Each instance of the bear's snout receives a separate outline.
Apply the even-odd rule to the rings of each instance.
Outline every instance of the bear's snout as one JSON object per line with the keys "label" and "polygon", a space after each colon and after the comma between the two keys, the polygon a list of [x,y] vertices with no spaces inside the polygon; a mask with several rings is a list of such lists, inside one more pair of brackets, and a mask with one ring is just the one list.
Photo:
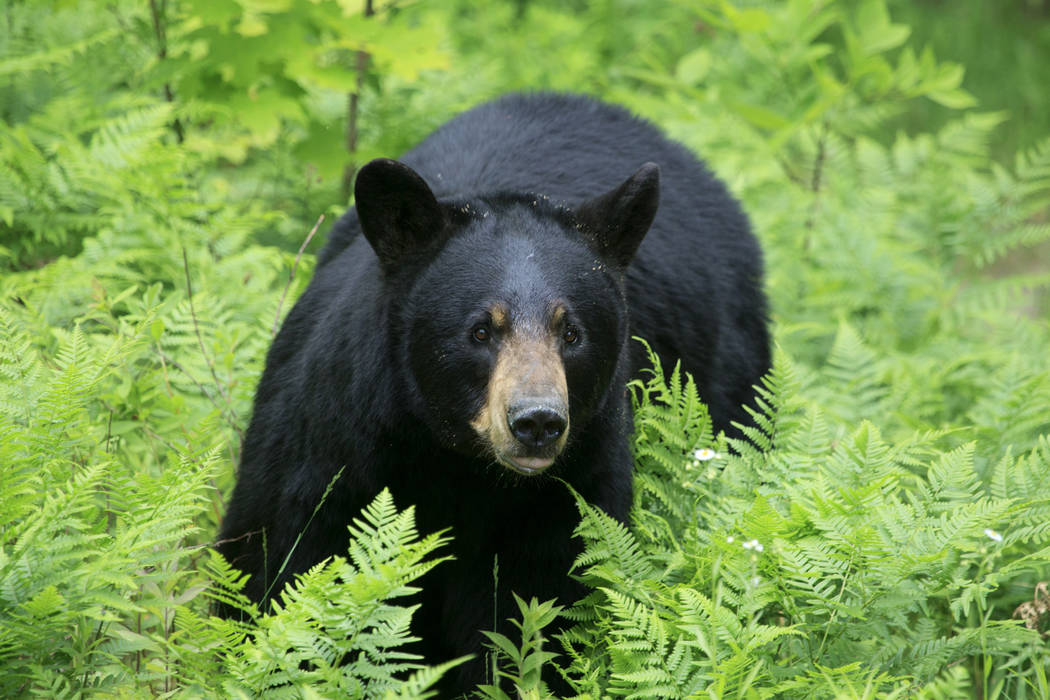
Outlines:
{"label": "bear's snout", "polygon": [[550,467],[565,447],[570,429],[570,421],[565,371],[556,339],[551,333],[525,326],[509,333],[500,348],[495,366],[491,374],[483,407],[471,424],[496,461],[523,475],[536,475]]}

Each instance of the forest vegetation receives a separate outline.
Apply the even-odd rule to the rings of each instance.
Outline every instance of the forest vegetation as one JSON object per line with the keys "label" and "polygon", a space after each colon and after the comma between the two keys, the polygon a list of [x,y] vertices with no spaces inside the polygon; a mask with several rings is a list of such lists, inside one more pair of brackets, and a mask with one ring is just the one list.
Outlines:
{"label": "forest vegetation", "polygon": [[[255,385],[275,329],[309,279],[327,228],[347,208],[353,168],[376,156],[396,157],[454,114],[508,91],[547,89],[593,94],[644,115],[705,159],[744,204],[765,251],[776,358],[746,440],[714,435],[693,384],[674,367],[658,367],[634,384],[636,501],[626,528],[580,502],[583,553],[574,570],[591,594],[564,610],[538,600],[501,612],[518,620],[521,636],[494,637],[490,665],[504,685],[478,689],[482,697],[544,698],[540,667],[557,667],[580,698],[1050,698],[1050,95],[1050,4],[1044,1],[826,0],[222,0],[7,0],[0,11],[0,697],[420,697],[451,664],[427,668],[405,651],[415,578],[440,562],[448,533],[424,533],[383,493],[347,533],[348,552],[301,577],[272,610],[257,610],[240,595],[243,578],[211,549],[233,480]],[[250,623],[213,617],[214,600],[242,607]],[[575,622],[564,636],[542,635],[556,613]]]}

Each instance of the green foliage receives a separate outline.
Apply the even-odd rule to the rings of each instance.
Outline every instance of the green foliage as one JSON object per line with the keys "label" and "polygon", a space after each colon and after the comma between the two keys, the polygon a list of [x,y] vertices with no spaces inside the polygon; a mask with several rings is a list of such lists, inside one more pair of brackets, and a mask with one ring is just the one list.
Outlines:
{"label": "green foliage", "polygon": [[[491,634],[496,685],[478,689],[486,697],[545,697],[541,668],[562,674],[582,697],[801,697],[1047,698],[1046,583],[1050,578],[1050,139],[1032,131],[1049,112],[1036,70],[1000,77],[984,44],[953,54],[985,75],[977,86],[916,37],[972,34],[953,9],[879,0],[498,2],[375,3],[376,16],[364,17],[362,2],[39,1],[7,3],[0,25],[0,696],[421,697],[452,664],[426,668],[407,651],[414,579],[436,564],[445,535],[416,536],[410,511],[398,513],[384,494],[354,522],[348,551],[301,576],[265,615],[242,597],[243,576],[210,550],[238,458],[240,437],[273,328],[309,279],[314,256],[295,254],[320,214],[339,215],[339,180],[346,162],[402,152],[455,112],[508,89],[579,89],[627,105],[703,155],[743,201],[763,244],[778,352],[742,441],[714,435],[695,385],[676,368],[634,381],[636,503],[626,527],[580,502],[583,553],[574,569],[591,593],[570,608],[519,599],[521,640]],[[980,111],[973,98],[990,83],[1010,96],[984,106],[1021,105],[1022,114]],[[348,91],[359,94],[357,150],[343,151]],[[1016,53],[1037,45],[1041,25],[1017,15]],[[1017,122],[1030,115],[1018,155],[1001,157]],[[243,622],[209,615],[216,601],[243,612]],[[559,614],[572,624],[555,639],[545,630]],[[1045,52],[1020,58],[1032,67],[1050,62]],[[1003,18],[1018,1],[983,11]]]}
{"label": "green foliage", "polygon": [[[639,489],[630,530],[582,501],[579,534],[588,545],[576,568],[593,593],[567,614],[579,624],[563,636],[577,690],[598,697],[690,697],[702,692],[717,697],[836,697],[848,688],[911,694],[955,665],[977,656],[987,675],[984,682],[1005,687],[1007,697],[1017,697],[1046,661],[1036,656],[1044,646],[1038,634],[1009,619],[1015,603],[1001,594],[1005,582],[1045,572],[1049,563],[1045,483],[1050,476],[1050,453],[1046,436],[1020,459],[1007,458],[994,467],[985,482],[976,475],[974,443],[948,448],[942,434],[923,432],[889,444],[874,425],[863,421],[849,434],[832,441],[820,405],[805,399],[791,360],[782,354],[760,393],[763,409],[746,441],[710,442],[706,412],[696,401],[692,381],[667,383],[659,369],[647,383],[636,383],[639,483],[675,482],[677,488]],[[646,432],[646,426],[691,426],[665,440]],[[1034,481],[1030,492],[1012,480],[1021,465]],[[1006,491],[994,484],[1008,481],[1015,487]]]}
{"label": "green foliage", "polygon": [[[390,602],[419,590],[409,584],[444,559],[424,559],[448,540],[434,533],[420,540],[415,530],[413,508],[398,513],[389,492],[384,490],[351,526],[348,558],[334,557],[298,577],[295,585],[282,592],[273,612],[263,615],[238,594],[244,578],[212,551],[210,564],[216,598],[244,611],[251,624],[203,617],[187,610],[181,625],[197,648],[180,659],[188,672],[181,679],[187,691],[211,696],[264,697],[352,697],[356,698],[427,697],[427,688],[462,658],[431,668],[420,664],[419,657],[398,648],[415,639],[407,631],[415,607]],[[214,638],[213,646],[200,648],[200,639]],[[225,662],[217,669],[216,657]]]}
{"label": "green foliage", "polygon": [[[136,349],[142,339],[133,332],[98,346],[78,325],[47,364],[33,352],[26,333],[5,312],[0,316],[5,342],[0,364],[5,380],[0,422],[3,438],[0,487],[0,662],[4,666],[0,687],[6,697],[28,690],[49,696],[111,685],[117,677],[147,679],[162,676],[167,662],[164,640],[171,631],[173,609],[194,599],[202,589],[186,583],[196,577],[189,563],[201,513],[220,459],[218,448],[209,445],[202,434],[192,436],[197,449],[169,449],[164,470],[127,471],[114,455],[120,441],[112,433],[112,415],[102,410],[98,397],[112,381],[112,374]],[[140,664],[146,655],[153,658],[153,664]]]}
{"label": "green foliage", "polygon": [[[541,679],[541,670],[545,664],[555,658],[556,654],[543,650],[545,639],[541,631],[556,619],[562,608],[551,601],[541,603],[534,598],[527,603],[515,594],[514,598],[521,615],[521,621],[510,619],[521,632],[522,643],[518,647],[505,635],[485,630],[497,659],[495,676],[502,683],[505,678],[512,683],[516,697],[526,700],[537,700],[543,697],[549,697],[549,691]],[[495,700],[509,700],[510,696],[497,684],[480,686],[481,696]]]}
{"label": "green foliage", "polygon": [[[997,161],[1009,159],[1014,152],[1030,147],[1050,131],[1050,116],[1044,108],[1045,92],[1036,67],[1046,60],[1046,48],[1050,43],[1050,24],[1046,21],[1050,7],[1044,0],[1005,0],[993,3],[973,2],[942,4],[896,0],[888,0],[894,18],[912,26],[912,44],[933,46],[939,55],[951,56],[966,65],[966,86],[986,109],[1006,110],[1009,114],[1009,129],[999,129],[991,135],[991,152]],[[926,131],[951,117],[948,112],[932,104],[916,104],[901,122]],[[989,50],[989,37],[1001,37],[993,52]]]}
{"label": "green foliage", "polygon": [[[21,402],[5,391],[0,418],[2,480],[0,487],[0,645],[0,692],[7,697],[28,693],[52,697],[80,692],[112,693],[121,689],[167,693],[178,685],[186,695],[253,697],[333,694],[356,697],[427,697],[426,688],[456,662],[429,669],[398,648],[412,639],[407,632],[413,609],[388,602],[416,591],[410,583],[442,560],[425,558],[447,540],[435,534],[418,540],[411,510],[398,513],[388,492],[383,492],[351,527],[348,559],[337,557],[314,568],[285,591],[273,613],[262,615],[239,592],[245,580],[213,551],[201,563],[201,549],[193,544],[221,454],[221,445],[203,448],[215,426],[206,420],[179,452],[172,447],[164,468],[156,473],[114,456],[122,440],[113,433],[113,416],[99,399],[115,368],[122,367],[144,342],[150,323],[103,346],[93,346],[79,325],[48,363],[34,355],[26,334],[4,314],[0,322],[6,340],[0,358],[5,388],[20,392]],[[200,594],[242,610],[253,625],[209,616]]]}
{"label": "green foliage", "polygon": [[[207,0],[188,0],[177,4],[167,38],[171,48],[157,66],[151,79],[165,83],[185,101],[188,122],[208,121],[211,126],[206,133],[189,132],[187,147],[210,151],[218,146],[223,157],[241,163],[253,148],[269,148],[290,131],[300,143],[300,153],[325,177],[341,173],[345,158],[334,145],[341,141],[337,128],[345,101],[339,95],[362,91],[367,70],[373,84],[382,76],[408,82],[418,80],[422,71],[446,67],[448,58],[439,47],[441,25],[422,21],[413,12],[394,13],[389,5],[371,18],[363,14],[364,4],[337,0],[272,2],[268,0],[241,0],[221,4]],[[368,62],[359,61],[358,52],[368,52]],[[225,134],[221,141],[214,138],[216,128]],[[366,160],[374,156],[362,151]]]}

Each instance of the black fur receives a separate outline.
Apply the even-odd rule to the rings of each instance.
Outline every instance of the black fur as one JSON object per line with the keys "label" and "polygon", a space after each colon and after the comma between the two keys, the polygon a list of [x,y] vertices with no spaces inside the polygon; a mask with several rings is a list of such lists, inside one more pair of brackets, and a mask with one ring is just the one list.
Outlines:
{"label": "black fur", "polygon": [[[696,379],[718,429],[746,418],[740,407],[770,364],[759,248],[737,203],[692,154],[625,110],[582,97],[544,94],[506,97],[455,118],[397,161],[374,161],[358,176],[357,205],[336,223],[310,286],[290,313],[270,350],[243,449],[238,481],[222,528],[220,552],[252,577],[247,590],[257,601],[276,594],[292,575],[347,547],[346,523],[385,486],[401,508],[415,503],[421,532],[453,527],[455,561],[441,564],[426,579],[414,631],[424,639],[420,648],[430,663],[480,650],[481,630],[493,626],[493,557],[499,557],[499,618],[516,614],[509,592],[570,603],[581,591],[566,574],[580,546],[570,536],[579,516],[559,477],[615,518],[626,519],[631,500],[632,462],[628,441],[633,426],[623,385],[642,365],[643,353],[631,334],[647,338],[668,368],[679,358]],[[518,319],[542,319],[553,302],[565,303],[581,339],[561,352],[569,391],[570,439],[556,463],[540,476],[522,477],[493,462],[469,425],[483,403],[498,344],[472,345],[469,333],[493,300],[507,302]],[[276,572],[334,474],[346,469],[280,576]],[[466,690],[483,678],[480,655],[444,688]],[[265,530],[268,556],[263,555],[261,531]]]}

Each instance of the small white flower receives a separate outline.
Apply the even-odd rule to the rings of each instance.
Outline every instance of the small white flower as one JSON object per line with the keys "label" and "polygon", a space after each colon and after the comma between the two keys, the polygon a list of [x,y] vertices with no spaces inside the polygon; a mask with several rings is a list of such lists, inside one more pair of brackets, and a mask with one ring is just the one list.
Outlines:
{"label": "small white flower", "polygon": [[989,528],[984,529],[984,534],[990,539],[996,542],[1003,542],[1003,536],[999,533]]}
{"label": "small white flower", "polygon": [[756,539],[754,539],[747,541],[743,542],[742,545],[745,549],[752,550],[758,552],[762,552],[764,549],[763,545]]}
{"label": "small white flower", "polygon": [[751,583],[753,587],[758,587],[761,582],[761,581],[760,577],[756,576],[751,579]]}
{"label": "small white flower", "polygon": [[730,535],[726,539],[727,543],[732,543],[735,541],[734,537]]}
{"label": "small white flower", "polygon": [[722,456],[710,448],[702,448],[694,451],[694,457],[696,461],[708,461]]}

